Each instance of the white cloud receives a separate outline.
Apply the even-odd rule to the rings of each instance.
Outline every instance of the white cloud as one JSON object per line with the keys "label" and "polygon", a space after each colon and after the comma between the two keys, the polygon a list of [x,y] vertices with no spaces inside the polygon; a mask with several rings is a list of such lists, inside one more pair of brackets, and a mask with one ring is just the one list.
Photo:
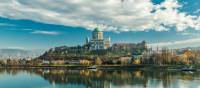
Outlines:
{"label": "white cloud", "polygon": [[37,30],[30,33],[34,34],[38,34],[49,35],[59,35],[60,33],[61,32],[51,31],[45,31]]}
{"label": "white cloud", "polygon": [[55,24],[59,24],[69,26],[77,26],[84,27],[90,30],[98,26],[106,31],[113,31],[117,32],[126,31],[146,31],[152,29],[158,31],[167,31],[172,27],[176,27],[178,31],[182,31],[188,28],[192,28],[196,30],[200,30],[200,17],[188,15],[183,12],[179,12],[178,8],[180,8],[183,6],[176,0],[165,0],[163,3],[155,5],[149,0],[92,0],[0,0],[0,16],[3,17],[19,19],[28,19],[40,22]]}
{"label": "white cloud", "polygon": [[194,46],[192,47],[199,46],[200,41],[200,37],[198,37],[196,38],[188,39],[175,41],[167,42],[160,42],[156,43],[148,44],[149,47],[156,48],[157,46],[162,47],[177,48],[189,47]]}

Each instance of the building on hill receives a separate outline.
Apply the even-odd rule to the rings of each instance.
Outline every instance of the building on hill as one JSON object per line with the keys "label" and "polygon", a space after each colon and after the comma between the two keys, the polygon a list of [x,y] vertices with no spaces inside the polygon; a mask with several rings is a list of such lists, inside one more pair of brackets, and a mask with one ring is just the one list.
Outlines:
{"label": "building on hill", "polygon": [[136,43],[138,44],[132,43],[117,43],[113,44],[112,48],[110,48],[114,51],[121,50],[125,50],[126,51],[138,49],[145,50],[147,49],[147,45],[146,41],[142,41],[141,43]]}
{"label": "building on hill", "polygon": [[86,39],[86,43],[85,46],[86,46],[88,50],[101,50],[106,49],[110,47],[110,37],[109,37],[105,39],[104,40],[103,32],[101,31],[97,28],[96,27],[92,33],[92,37],[91,41],[88,36]]}

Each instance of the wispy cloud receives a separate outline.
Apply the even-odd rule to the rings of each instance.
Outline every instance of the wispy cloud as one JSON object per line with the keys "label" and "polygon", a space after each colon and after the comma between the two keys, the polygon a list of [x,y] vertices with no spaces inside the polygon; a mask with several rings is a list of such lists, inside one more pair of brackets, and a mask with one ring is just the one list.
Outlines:
{"label": "wispy cloud", "polygon": [[6,30],[15,31],[26,31],[32,34],[36,34],[49,35],[57,35],[61,34],[61,32],[55,31],[46,31],[38,29],[20,29],[22,28],[17,29],[13,28],[14,29],[8,29]]}
{"label": "wispy cloud", "polygon": [[2,49],[16,49],[25,50],[25,48],[24,47],[14,46],[10,46],[12,47],[7,47]]}
{"label": "wispy cloud", "polygon": [[36,30],[30,33],[34,34],[38,34],[49,35],[58,35],[62,33],[55,31],[46,31]]}
{"label": "wispy cloud", "polygon": [[16,26],[14,24],[4,23],[0,23],[0,26]]}
{"label": "wispy cloud", "polygon": [[24,31],[32,31],[34,29],[16,29],[12,28],[14,29],[8,29],[6,30],[15,31],[19,31],[17,30]]}
{"label": "wispy cloud", "polygon": [[195,37],[200,36],[200,32],[182,32],[181,35],[191,37]]}
{"label": "wispy cloud", "polygon": [[149,47],[156,48],[158,45],[158,47],[162,47],[177,48],[187,47],[194,46],[199,46],[200,41],[200,37],[195,38],[189,39],[175,41],[167,42],[160,42],[156,43],[148,44]]}
{"label": "wispy cloud", "polygon": [[200,13],[200,9],[197,9],[197,10],[192,13],[198,14],[196,13]]}
{"label": "wispy cloud", "polygon": [[144,31],[148,30],[165,31],[170,30],[171,27],[175,27],[178,31],[182,31],[188,28],[191,28],[196,30],[200,30],[200,16],[195,16],[189,15],[184,12],[180,12],[179,9],[183,6],[176,0],[166,0],[159,4],[155,4],[150,0],[100,0],[102,1],[96,0],[58,0],[60,1],[54,0],[3,0],[0,4],[0,16],[3,17],[18,19],[28,19],[41,22],[53,24],[57,24],[71,26],[77,26],[84,27],[90,30],[98,26],[102,28],[106,31],[113,31],[117,32],[126,31]]}

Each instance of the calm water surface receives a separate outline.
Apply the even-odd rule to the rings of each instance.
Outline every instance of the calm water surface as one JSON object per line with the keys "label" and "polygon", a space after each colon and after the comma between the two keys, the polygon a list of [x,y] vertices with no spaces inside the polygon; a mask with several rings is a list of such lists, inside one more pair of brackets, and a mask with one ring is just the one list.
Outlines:
{"label": "calm water surface", "polygon": [[152,70],[145,71],[141,70],[99,70],[95,71],[89,70],[80,70],[58,69],[8,69],[0,69],[0,88],[200,88],[200,72],[193,72],[171,71],[157,71],[152,69]]}

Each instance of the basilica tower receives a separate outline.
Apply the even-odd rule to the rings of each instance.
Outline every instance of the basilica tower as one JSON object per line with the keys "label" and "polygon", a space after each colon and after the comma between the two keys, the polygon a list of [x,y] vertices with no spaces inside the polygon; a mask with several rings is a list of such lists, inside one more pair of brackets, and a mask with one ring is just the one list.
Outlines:
{"label": "basilica tower", "polygon": [[104,40],[103,34],[104,33],[97,28],[95,28],[92,33],[92,36],[91,41],[87,36],[86,41],[86,45],[87,45],[89,50],[99,50],[108,49],[110,46],[110,37],[109,37],[105,39]]}
{"label": "basilica tower", "polygon": [[95,28],[92,34],[94,40],[103,40],[103,32],[98,29],[99,28]]}

